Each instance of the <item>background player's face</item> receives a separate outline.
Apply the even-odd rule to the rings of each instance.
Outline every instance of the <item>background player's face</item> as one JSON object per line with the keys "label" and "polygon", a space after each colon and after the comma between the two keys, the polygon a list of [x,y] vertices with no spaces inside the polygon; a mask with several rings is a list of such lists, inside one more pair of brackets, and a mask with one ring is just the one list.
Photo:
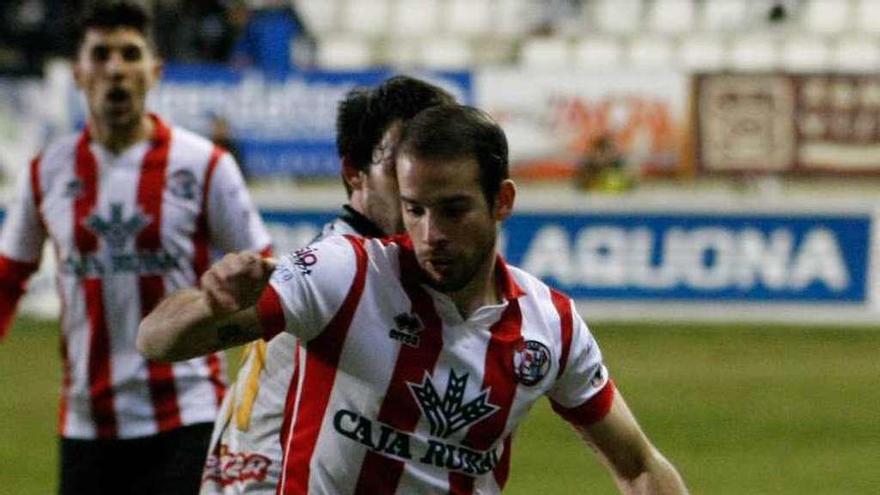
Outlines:
{"label": "background player's face", "polygon": [[463,289],[476,277],[480,270],[494,259],[496,238],[499,218],[495,210],[488,205],[480,186],[477,161],[471,157],[449,161],[425,161],[402,153],[397,160],[397,170],[404,224],[412,240],[418,262],[434,287],[443,292],[453,292]]}
{"label": "background player's face", "polygon": [[133,28],[117,28],[113,29],[88,29],[80,48],[74,68],[74,74],[78,87],[85,92],[91,119],[99,125],[111,128],[130,128],[139,124],[145,113],[145,101],[148,90],[154,86],[160,75],[161,65],[143,35]]}
{"label": "background player's face", "polygon": [[379,144],[374,148],[372,161],[365,175],[362,188],[364,215],[388,234],[399,233],[403,231],[403,226],[399,203],[399,193],[394,168],[394,152],[400,137],[402,127],[400,123],[394,123],[388,128]]}

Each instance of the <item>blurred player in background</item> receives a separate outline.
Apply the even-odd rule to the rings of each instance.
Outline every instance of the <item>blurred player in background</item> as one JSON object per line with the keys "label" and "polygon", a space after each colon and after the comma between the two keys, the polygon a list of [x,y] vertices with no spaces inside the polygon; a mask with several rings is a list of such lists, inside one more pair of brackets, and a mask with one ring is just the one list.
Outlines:
{"label": "blurred player in background", "polygon": [[[398,76],[385,81],[377,89],[353,89],[339,104],[337,118],[337,148],[342,164],[342,174],[349,201],[337,219],[326,225],[319,239],[335,234],[368,237],[383,237],[403,230],[393,161],[393,157],[403,122],[429,106],[454,103],[454,98],[438,87],[406,76]],[[297,342],[294,336],[283,333],[267,343],[261,339],[249,347],[236,381],[225,401],[215,427],[202,484],[201,494],[274,494],[280,477],[282,456],[281,435],[286,400],[297,360]]]}
{"label": "blurred player in background", "polygon": [[97,3],[83,18],[73,78],[85,95],[89,119],[83,132],[51,143],[24,174],[17,199],[12,204],[0,238],[0,278],[2,330],[7,330],[27,278],[36,270],[44,241],[51,240],[58,259],[58,287],[63,305],[61,320],[63,383],[58,427],[61,438],[60,492],[64,494],[196,494],[213,423],[225,391],[225,363],[217,353],[171,365],[143,359],[134,346],[139,321],[167,293],[196,284],[209,265],[210,250],[267,252],[270,238],[248,194],[236,163],[228,154],[205,139],[145,111],[146,94],[158,81],[162,69],[151,40],[149,14],[136,3]]}
{"label": "blurred player in background", "polygon": [[165,300],[141,323],[138,348],[156,358],[182,358],[286,331],[300,339],[297,374],[288,409],[291,424],[285,432],[284,468],[279,494],[500,493],[509,477],[511,437],[534,403],[546,394],[557,413],[572,424],[609,467],[622,493],[679,494],[688,492],[676,470],[648,440],[609,377],[600,348],[568,297],[523,271],[506,264],[496,250],[499,224],[511,215],[516,191],[508,175],[507,141],[501,128],[481,111],[466,106],[446,105],[427,109],[405,124],[396,157],[396,171],[407,236],[370,241],[352,236],[332,236],[288,256],[277,265],[249,253],[228,255],[204,275],[202,288],[179,291]]}

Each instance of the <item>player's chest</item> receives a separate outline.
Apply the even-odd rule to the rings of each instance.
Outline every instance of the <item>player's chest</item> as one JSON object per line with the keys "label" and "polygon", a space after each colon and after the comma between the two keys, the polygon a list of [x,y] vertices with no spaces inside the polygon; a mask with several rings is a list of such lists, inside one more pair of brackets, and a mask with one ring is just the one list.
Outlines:
{"label": "player's chest", "polygon": [[194,172],[178,167],[146,168],[138,157],[123,157],[116,161],[101,162],[89,170],[75,166],[53,175],[44,185],[40,214],[49,234],[61,251],[68,254],[103,253],[136,255],[140,251],[156,251],[162,246],[179,244],[191,238],[199,228],[199,216],[201,212],[201,186]]}
{"label": "player's chest", "polygon": [[358,418],[358,425],[385,425],[405,436],[413,432],[428,449],[432,445],[469,445],[480,450],[490,449],[512,430],[533,404],[551,386],[555,368],[550,349],[552,345],[541,332],[534,332],[516,303],[492,309],[469,319],[456,318],[437,306],[441,304],[433,300],[426,311],[419,303],[411,304],[409,300],[386,297],[366,305],[353,326],[343,349],[337,395],[340,401],[338,409],[344,418]]}

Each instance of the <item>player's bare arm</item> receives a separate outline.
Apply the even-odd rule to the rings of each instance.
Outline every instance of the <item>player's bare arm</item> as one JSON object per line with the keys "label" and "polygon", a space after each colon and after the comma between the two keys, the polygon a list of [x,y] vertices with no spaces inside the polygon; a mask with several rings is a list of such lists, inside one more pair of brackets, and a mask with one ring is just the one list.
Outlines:
{"label": "player's bare arm", "polygon": [[602,420],[585,427],[577,427],[578,431],[591,447],[597,451],[602,459],[610,469],[621,492],[628,495],[673,495],[688,494],[687,489],[681,477],[673,465],[652,445],[640,428],[619,391],[616,391],[610,411]]}
{"label": "player's bare arm", "polygon": [[202,275],[200,289],[186,289],[175,292],[160,303],[140,324],[137,341],[137,349],[148,358],[163,361],[177,361],[203,355],[252,341],[262,337],[255,305],[275,267],[275,262],[250,252],[228,254]]}

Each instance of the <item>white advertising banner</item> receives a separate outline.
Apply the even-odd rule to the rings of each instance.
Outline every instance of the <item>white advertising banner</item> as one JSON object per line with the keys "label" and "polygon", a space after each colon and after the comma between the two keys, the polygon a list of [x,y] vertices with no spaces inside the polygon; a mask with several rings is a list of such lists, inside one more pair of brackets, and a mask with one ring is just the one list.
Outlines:
{"label": "white advertising banner", "polygon": [[671,174],[681,167],[687,121],[688,77],[684,72],[656,70],[641,73],[630,71],[545,71],[522,68],[489,69],[476,70],[473,81],[475,104],[495,117],[506,131],[510,147],[512,168],[518,176],[569,176],[581,163],[608,148],[621,159],[625,168],[639,174]]}

